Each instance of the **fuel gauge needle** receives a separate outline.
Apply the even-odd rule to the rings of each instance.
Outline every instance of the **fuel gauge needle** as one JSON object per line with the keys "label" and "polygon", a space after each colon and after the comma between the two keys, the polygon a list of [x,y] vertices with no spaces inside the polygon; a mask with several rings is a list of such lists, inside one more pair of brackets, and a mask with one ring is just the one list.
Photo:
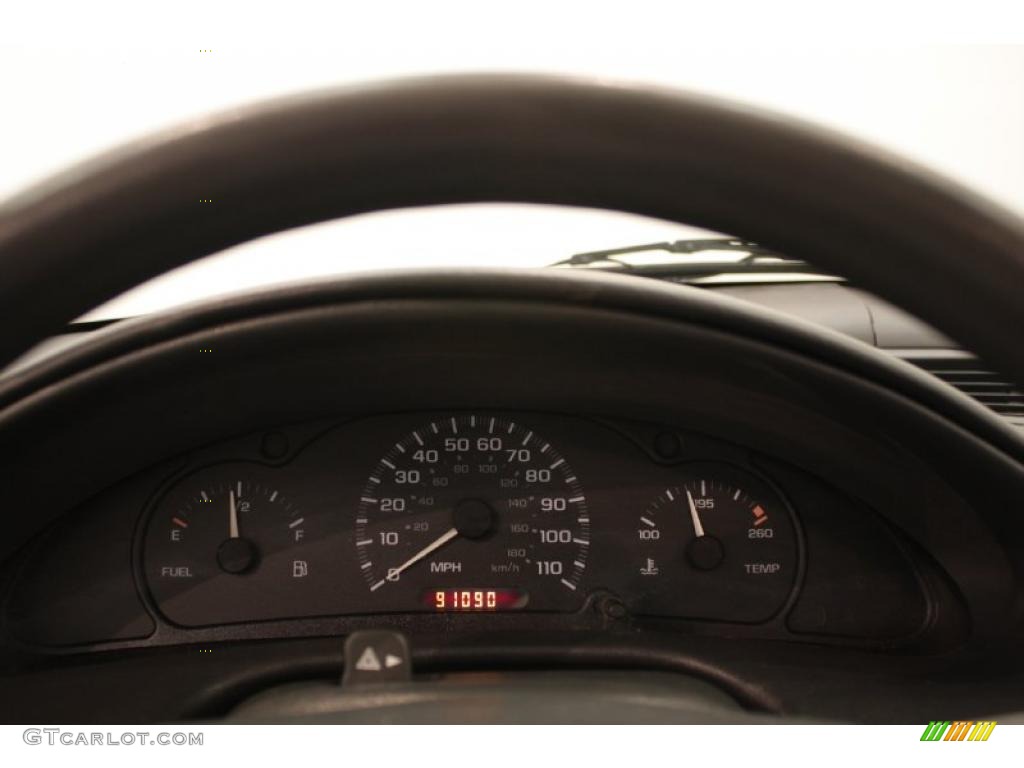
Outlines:
{"label": "fuel gauge needle", "polygon": [[686,492],[691,518],[696,536],[698,538],[706,536],[699,516],[696,507],[693,497],[689,489]]}
{"label": "fuel gauge needle", "polygon": [[229,491],[229,538],[239,538],[239,532],[237,512],[236,502],[234,490]]}

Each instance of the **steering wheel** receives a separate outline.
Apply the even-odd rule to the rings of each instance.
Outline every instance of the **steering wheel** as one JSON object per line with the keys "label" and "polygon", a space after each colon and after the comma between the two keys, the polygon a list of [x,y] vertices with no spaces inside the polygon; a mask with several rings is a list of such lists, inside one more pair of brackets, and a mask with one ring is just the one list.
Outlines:
{"label": "steering wheel", "polygon": [[86,311],[145,280],[226,247],[281,230],[363,212],[433,204],[505,201],[614,209],[725,231],[835,272],[920,316],[1017,381],[1024,381],[1024,301],[1024,226],[1014,216],[943,180],[839,136],[767,114],[684,94],[552,78],[517,76],[456,76],[408,80],[299,96],[190,123],[84,165],[22,194],[0,209],[0,302],[7,320],[0,334],[0,367]]}
{"label": "steering wheel", "polygon": [[0,336],[1,365],[75,317],[143,281],[215,251],[283,229],[373,210],[434,204],[497,201],[558,204],[613,209],[702,226],[750,239],[840,274],[932,323],[1018,381],[1024,380],[1024,347],[1017,336],[1024,325],[1024,229],[1018,219],[960,188],[837,136],[766,114],[677,93],[527,76],[453,76],[410,80],[298,96],[190,123],[75,169],[10,200],[0,212],[0,303],[8,320]]}

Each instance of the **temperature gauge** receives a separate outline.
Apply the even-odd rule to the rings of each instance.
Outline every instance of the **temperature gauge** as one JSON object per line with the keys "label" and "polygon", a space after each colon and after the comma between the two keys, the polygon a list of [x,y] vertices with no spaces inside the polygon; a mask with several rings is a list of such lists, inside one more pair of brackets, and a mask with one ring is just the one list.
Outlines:
{"label": "temperature gauge", "polygon": [[761,479],[728,465],[703,464],[686,467],[679,483],[668,487],[639,515],[634,536],[637,557],[632,570],[637,613],[743,622],[759,622],[772,617],[784,604],[792,591],[797,571],[798,553],[796,529],[789,508]]}

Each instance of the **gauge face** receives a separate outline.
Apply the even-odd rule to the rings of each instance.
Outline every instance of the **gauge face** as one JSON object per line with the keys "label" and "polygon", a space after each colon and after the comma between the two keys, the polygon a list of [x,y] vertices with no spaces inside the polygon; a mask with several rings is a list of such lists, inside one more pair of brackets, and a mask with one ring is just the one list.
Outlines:
{"label": "gauge face", "polygon": [[160,501],[149,522],[145,539],[144,566],[150,590],[162,612],[173,622],[188,625],[223,623],[237,620],[261,619],[287,615],[297,602],[304,602],[311,578],[323,569],[323,554],[312,545],[320,524],[301,509],[271,480],[256,479],[252,469],[225,466],[205,469],[183,480]]}
{"label": "gauge face", "polygon": [[679,483],[666,488],[636,519],[635,544],[638,555],[632,574],[638,600],[636,613],[729,621],[752,622],[765,621],[781,609],[792,591],[798,564],[796,531],[789,509],[766,484],[754,476],[725,464],[703,464],[685,468]]}
{"label": "gauge face", "polygon": [[524,424],[487,415],[463,415],[433,420],[401,438],[378,462],[365,484],[356,515],[355,551],[368,591],[393,610],[570,610],[582,604],[581,580],[588,560],[590,522],[584,490],[569,464],[551,444]]}

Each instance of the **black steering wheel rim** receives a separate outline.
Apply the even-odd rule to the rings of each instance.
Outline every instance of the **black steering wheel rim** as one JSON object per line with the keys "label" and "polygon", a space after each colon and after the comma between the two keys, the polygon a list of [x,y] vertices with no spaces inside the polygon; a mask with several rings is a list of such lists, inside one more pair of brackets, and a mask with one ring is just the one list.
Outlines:
{"label": "black steering wheel rim", "polygon": [[920,316],[1017,380],[1024,381],[1024,349],[1017,337],[1024,324],[1024,225],[1013,215],[942,179],[836,135],[770,115],[690,95],[556,78],[482,75],[423,78],[304,95],[236,111],[180,127],[84,165],[22,194],[0,209],[0,300],[7,319],[0,337],[0,366],[86,311],[145,280],[229,246],[284,229],[374,210],[436,204],[503,201],[608,208],[703,226],[753,240],[842,275]]}

